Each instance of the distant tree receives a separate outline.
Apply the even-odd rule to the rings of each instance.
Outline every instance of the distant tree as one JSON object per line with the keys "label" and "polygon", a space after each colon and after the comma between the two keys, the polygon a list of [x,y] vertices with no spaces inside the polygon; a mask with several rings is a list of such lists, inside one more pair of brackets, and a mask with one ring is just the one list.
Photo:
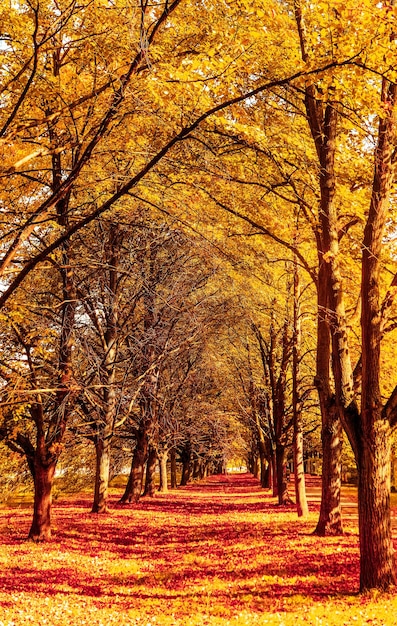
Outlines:
{"label": "distant tree", "polygon": [[134,316],[141,294],[142,283],[138,274],[134,241],[130,234],[131,227],[102,220],[93,225],[91,235],[84,244],[84,262],[79,269],[77,292],[78,296],[76,346],[79,357],[75,375],[81,389],[76,401],[80,424],[77,430],[93,441],[96,452],[96,464],[93,512],[102,513],[107,511],[107,505],[112,443],[118,422],[127,408],[122,396],[136,387],[136,374],[133,361],[129,359],[127,344],[127,325]]}
{"label": "distant tree", "polygon": [[[186,354],[189,345],[194,345],[197,337],[205,331],[205,305],[211,294],[207,291],[207,282],[212,273],[211,263],[193,240],[189,239],[178,230],[163,224],[145,226],[140,236],[145,245],[141,247],[138,257],[142,286],[141,295],[134,319],[129,322],[128,333],[129,358],[135,362],[141,381],[134,405],[131,405],[130,430],[135,442],[130,477],[122,501],[139,501],[142,489],[143,471],[149,444],[159,452],[159,420],[167,419],[163,412],[172,404],[172,392],[177,393],[178,381],[173,381],[169,384],[162,380],[163,374],[171,366],[171,362]],[[163,397],[170,392],[170,398]]]}

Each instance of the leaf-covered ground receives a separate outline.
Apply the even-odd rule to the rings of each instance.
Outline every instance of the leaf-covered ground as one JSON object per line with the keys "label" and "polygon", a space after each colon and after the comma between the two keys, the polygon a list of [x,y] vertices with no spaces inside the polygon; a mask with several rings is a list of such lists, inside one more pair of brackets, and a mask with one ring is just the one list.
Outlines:
{"label": "leaf-covered ground", "polygon": [[125,507],[118,504],[116,494],[112,502],[112,513],[103,517],[89,514],[89,497],[61,499],[54,504],[54,538],[49,544],[37,545],[25,541],[31,517],[31,508],[2,508],[0,514],[0,625],[79,625],[106,626],[130,624],[142,626],[261,625],[285,625],[314,624],[328,626],[349,624],[393,625],[397,623],[397,596],[358,596],[358,545],[356,513],[351,490],[345,491],[346,536],[339,538],[318,538],[311,535],[317,519],[318,501],[318,483],[313,479],[309,485],[312,504],[308,521],[298,521],[294,508],[280,509],[267,492],[260,489],[256,481],[248,475],[214,476],[204,482],[144,500],[138,505]]}

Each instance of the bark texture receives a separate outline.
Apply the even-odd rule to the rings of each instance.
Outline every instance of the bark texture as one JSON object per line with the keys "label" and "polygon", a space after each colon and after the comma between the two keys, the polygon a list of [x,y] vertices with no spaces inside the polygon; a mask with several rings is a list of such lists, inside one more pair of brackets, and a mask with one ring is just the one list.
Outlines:
{"label": "bark texture", "polygon": [[301,340],[300,279],[297,261],[295,256],[294,261],[294,285],[293,294],[294,298],[293,317],[293,335],[292,358],[292,383],[293,387],[292,391],[293,411],[293,453],[294,469],[295,491],[296,504],[298,517],[307,516],[309,511],[306,494],[304,470],[303,428],[302,415],[302,399],[300,393],[300,356]]}
{"label": "bark texture", "polygon": [[149,446],[148,455],[146,465],[146,471],[145,486],[143,495],[145,496],[154,497],[156,492],[155,475],[156,468],[157,462],[157,452],[153,446]]}
{"label": "bark texture", "polygon": [[108,492],[109,482],[110,460],[110,439],[104,439],[101,438],[95,442],[96,460],[96,466],[94,492],[94,499],[92,507],[92,513],[104,513],[108,512]]}
{"label": "bark texture", "polygon": [[120,503],[132,502],[137,503],[141,497],[143,484],[144,469],[148,451],[148,442],[147,433],[145,428],[142,424],[136,435],[136,445],[133,454],[131,468],[127,484],[123,495],[120,500]]}
{"label": "bark texture", "polygon": [[33,518],[28,538],[36,542],[46,541],[51,538],[51,516],[52,494],[52,489],[56,465],[55,459],[49,463],[43,463],[37,455],[35,460],[34,483],[34,509]]}
{"label": "bark texture", "polygon": [[160,486],[159,490],[163,493],[168,493],[168,487],[167,466],[168,454],[166,450],[161,452],[159,456],[160,470]]}
{"label": "bark texture", "polygon": [[172,448],[170,454],[171,476],[170,475],[171,483],[171,489],[176,489],[177,487],[177,469],[176,456],[176,452],[175,448]]}
{"label": "bark texture", "polygon": [[361,427],[358,432],[359,514],[360,556],[360,590],[376,588],[387,589],[395,583],[390,514],[390,478],[391,468],[390,445],[390,422],[383,406],[380,385],[380,352],[382,332],[380,289],[381,253],[383,236],[388,214],[390,194],[394,178],[394,167],[397,124],[397,109],[396,105],[397,87],[384,79],[382,85],[382,103],[384,107],[384,117],[380,119],[377,144],[371,202],[365,231],[362,258],[362,314],[361,318],[362,338],[362,376]]}

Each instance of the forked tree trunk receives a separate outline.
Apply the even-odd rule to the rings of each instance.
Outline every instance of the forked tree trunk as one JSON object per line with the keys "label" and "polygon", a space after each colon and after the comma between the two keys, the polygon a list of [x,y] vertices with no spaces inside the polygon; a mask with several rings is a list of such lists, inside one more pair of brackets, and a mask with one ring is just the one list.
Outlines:
{"label": "forked tree trunk", "polygon": [[[382,252],[385,226],[389,217],[389,204],[396,172],[397,85],[382,77],[377,146],[374,155],[374,172],[370,205],[364,232],[362,248],[361,305],[362,364],[361,397],[357,399],[355,385],[359,380],[352,375],[340,269],[338,265],[340,225],[334,200],[335,186],[334,164],[337,108],[336,103],[328,102],[326,108],[316,96],[313,85],[306,89],[306,107],[312,133],[320,160],[321,211],[319,217],[323,239],[318,249],[329,268],[329,279],[325,281],[330,296],[320,315],[330,310],[332,317],[330,321],[333,348],[332,361],[337,403],[344,426],[356,457],[359,479],[360,591],[375,589],[385,590],[395,583],[390,516],[390,419],[395,425],[397,386],[384,407],[380,387],[380,346],[382,337],[381,276]],[[305,43],[305,35],[300,3],[296,1],[295,10],[304,62],[308,59]],[[395,33],[390,32],[390,42],[395,43]],[[391,0],[386,9],[392,9],[395,1]],[[319,274],[318,287],[322,285]],[[325,110],[324,117],[319,115]]]}
{"label": "forked tree trunk", "polygon": [[[57,448],[62,441],[70,413],[72,403],[70,389],[72,378],[73,331],[75,321],[76,299],[73,265],[70,252],[71,243],[68,239],[62,246],[62,262],[59,267],[62,280],[62,303],[59,311],[62,322],[59,342],[58,363],[58,381],[54,407],[51,415],[46,416],[42,402],[32,403],[29,409],[36,428],[36,449],[34,453],[33,473],[34,485],[34,506],[32,523],[29,533],[28,538],[34,541],[45,541],[51,538],[51,514],[53,481],[59,453],[53,453],[52,448]],[[56,213],[58,217],[58,224],[62,227],[68,228],[68,213],[69,193],[58,201],[56,205]],[[52,187],[55,192],[59,187],[62,174],[62,170],[60,154],[54,154],[52,161]],[[56,144],[56,138],[50,128],[50,136]]]}
{"label": "forked tree trunk", "polygon": [[[138,428],[135,433],[136,439],[136,445],[134,451],[129,479],[120,503],[131,502],[137,503],[141,497],[145,464],[148,456],[148,434],[156,418],[156,393],[158,382],[159,370],[154,365],[156,357],[154,341],[149,341],[144,344],[142,353],[143,361],[142,365],[146,371],[143,385],[140,391],[139,401],[140,411],[140,420]],[[142,301],[144,310],[143,319],[143,325],[145,333],[152,333],[156,323],[155,290],[150,287],[154,278],[155,270],[156,246],[149,245],[145,254],[145,274],[146,278]]]}
{"label": "forked tree trunk", "polygon": [[153,446],[149,446],[149,450],[146,465],[146,473],[145,486],[143,496],[154,497],[156,491],[155,478],[155,474],[157,462],[157,452]]}
{"label": "forked tree trunk", "polygon": [[95,485],[94,488],[94,497],[92,509],[92,513],[104,513],[108,512],[108,508],[107,504],[108,498],[110,464],[110,439],[100,439],[95,442],[96,460]]}
{"label": "forked tree trunk", "polygon": [[[58,368],[59,372],[58,388],[55,397],[55,405],[47,423],[43,405],[39,403],[31,403],[30,412],[36,427],[36,450],[34,454],[34,506],[32,523],[28,537],[34,541],[45,541],[51,538],[51,514],[53,481],[59,453],[53,453],[53,447],[57,448],[62,441],[71,409],[72,401],[70,390],[70,386],[72,379],[72,365],[73,333],[76,303],[76,298],[73,277],[72,264],[68,252],[71,242],[65,242],[63,246],[61,271],[63,291],[62,318]],[[64,215],[60,220],[60,225],[66,225],[67,219],[67,198],[58,203],[58,215]]]}
{"label": "forked tree trunk", "polygon": [[163,493],[168,493],[168,487],[167,466],[168,452],[165,450],[159,454],[160,472],[160,487],[159,491]]}
{"label": "forked tree trunk", "polygon": [[34,465],[34,507],[32,524],[29,533],[28,538],[36,542],[45,541],[51,539],[51,519],[52,489],[56,465],[56,460],[48,464],[43,464],[37,455]]}

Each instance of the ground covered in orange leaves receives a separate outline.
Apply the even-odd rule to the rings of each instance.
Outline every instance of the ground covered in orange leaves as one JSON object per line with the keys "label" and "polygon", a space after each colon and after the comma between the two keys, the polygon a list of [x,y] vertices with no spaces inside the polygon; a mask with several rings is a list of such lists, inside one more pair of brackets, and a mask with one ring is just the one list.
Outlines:
{"label": "ground covered in orange leaves", "polygon": [[351,489],[345,491],[346,536],[339,538],[318,538],[311,535],[317,519],[318,503],[318,483],[309,481],[312,513],[307,521],[297,519],[294,507],[280,509],[268,493],[259,488],[257,481],[247,474],[212,477],[203,482],[143,501],[138,505],[119,506],[116,493],[112,499],[112,513],[103,517],[89,514],[89,496],[61,498],[54,504],[54,538],[49,544],[37,545],[25,541],[31,518],[31,508],[0,508],[0,626],[39,625],[87,625],[192,626],[211,625],[215,626],[321,624],[325,626],[352,624],[393,625],[397,623],[397,596],[358,595],[358,542],[356,512]]}

